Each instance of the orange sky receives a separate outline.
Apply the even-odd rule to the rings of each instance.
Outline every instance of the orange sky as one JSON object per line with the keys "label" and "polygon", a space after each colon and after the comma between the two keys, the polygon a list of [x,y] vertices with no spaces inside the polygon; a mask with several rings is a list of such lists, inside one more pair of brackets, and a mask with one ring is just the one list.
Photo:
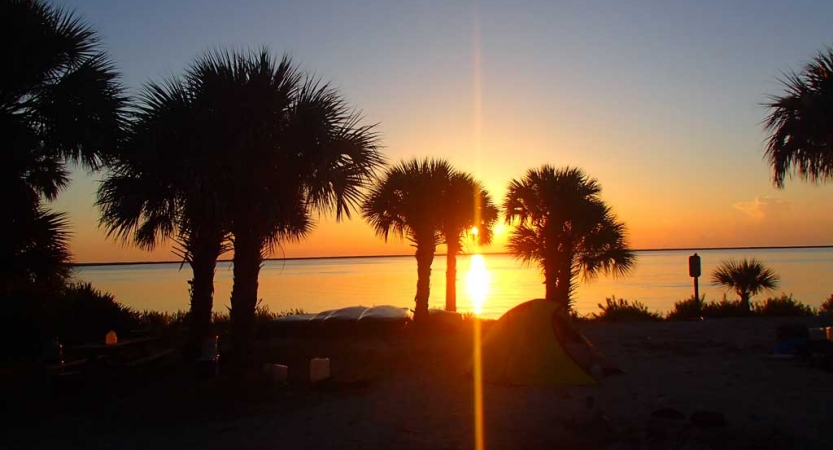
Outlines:
{"label": "orange sky", "polygon": [[[783,191],[771,187],[769,168],[762,158],[766,136],[761,129],[767,95],[782,92],[776,77],[791,69],[798,69],[829,42],[830,2],[799,8],[786,2],[762,2],[752,9],[725,6],[722,2],[683,2],[658,8],[653,3],[594,7],[584,2],[529,2],[519,6],[448,2],[433,5],[360,2],[349,6],[325,2],[254,2],[247,8],[205,8],[202,2],[179,2],[160,16],[151,1],[131,4],[64,1],[97,28],[132,94],[145,82],[178,73],[206,48],[269,45],[274,53],[290,52],[300,65],[335,85],[380,131],[389,161],[426,156],[441,157],[481,178],[499,203],[509,181],[542,164],[579,166],[602,183],[604,198],[628,227],[633,248],[811,245],[833,244],[833,185],[813,186],[793,179]],[[97,175],[75,171],[72,186],[60,196],[54,208],[69,212],[74,228],[72,247],[77,262],[172,260],[168,247],[147,253],[106,240],[97,226],[98,211],[93,206]],[[412,253],[407,243],[381,241],[359,217],[338,225],[325,218],[306,242],[287,246],[273,256],[297,257]],[[505,234],[488,250],[502,252]]]}

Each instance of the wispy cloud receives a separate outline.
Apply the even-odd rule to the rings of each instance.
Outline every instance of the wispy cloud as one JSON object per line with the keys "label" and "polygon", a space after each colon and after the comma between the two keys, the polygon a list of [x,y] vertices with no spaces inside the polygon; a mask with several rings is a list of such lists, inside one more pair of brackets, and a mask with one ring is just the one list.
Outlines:
{"label": "wispy cloud", "polygon": [[778,216],[790,210],[793,205],[789,202],[778,197],[764,196],[759,196],[754,199],[755,200],[735,203],[733,207],[748,216],[757,220],[761,220]]}

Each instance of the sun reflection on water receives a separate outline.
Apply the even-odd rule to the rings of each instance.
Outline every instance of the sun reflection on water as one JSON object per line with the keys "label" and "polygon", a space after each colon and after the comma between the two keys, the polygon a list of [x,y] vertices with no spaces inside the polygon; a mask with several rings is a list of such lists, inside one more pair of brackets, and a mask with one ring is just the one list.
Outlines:
{"label": "sun reflection on water", "polygon": [[468,273],[466,275],[466,291],[473,308],[473,312],[478,315],[482,314],[484,304],[489,293],[491,281],[491,276],[486,266],[485,260],[481,254],[475,254],[470,257]]}

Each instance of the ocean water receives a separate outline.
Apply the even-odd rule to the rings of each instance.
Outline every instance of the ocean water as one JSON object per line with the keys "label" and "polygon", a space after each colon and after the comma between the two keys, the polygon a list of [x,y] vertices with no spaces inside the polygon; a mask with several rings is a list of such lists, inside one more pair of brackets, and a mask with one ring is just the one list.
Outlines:
{"label": "ocean water", "polygon": [[[259,297],[273,312],[299,308],[309,312],[359,305],[369,306],[386,304],[412,307],[416,284],[416,261],[412,256],[286,260],[272,260],[265,262],[260,274]],[[602,276],[590,282],[581,282],[575,297],[575,307],[582,314],[598,311],[597,304],[612,296],[640,301],[653,310],[666,312],[675,302],[693,295],[693,279],[688,276],[687,260],[693,251],[637,251],[637,264],[630,276],[615,278]],[[776,271],[781,278],[780,285],[772,295],[789,294],[809,305],[817,306],[833,293],[833,248],[794,249],[704,250],[698,252],[702,260],[700,291],[709,300],[721,300],[724,294],[733,299],[735,295],[709,283],[709,275],[721,261],[732,258],[757,258]],[[191,268],[175,263],[155,264],[82,266],[77,268],[77,277],[115,295],[121,303],[139,310],[175,311],[188,309],[188,283]],[[464,312],[476,309],[470,296],[485,295],[480,307],[483,316],[496,318],[519,303],[544,296],[543,278],[538,265],[526,266],[508,255],[487,255],[482,256],[485,269],[469,273],[472,257],[467,255],[458,256],[458,310]],[[217,268],[215,279],[215,312],[228,308],[232,282],[231,262],[220,262]],[[445,303],[445,256],[436,256],[432,268],[430,307],[444,308]],[[764,300],[768,294],[761,294],[754,299]]]}

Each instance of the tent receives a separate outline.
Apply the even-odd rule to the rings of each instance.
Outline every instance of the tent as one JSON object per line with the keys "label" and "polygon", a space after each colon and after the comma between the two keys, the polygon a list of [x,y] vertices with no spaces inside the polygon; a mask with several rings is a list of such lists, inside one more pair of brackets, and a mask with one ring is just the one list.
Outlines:
{"label": "tent", "polygon": [[482,348],[482,372],[484,381],[516,385],[596,385],[596,380],[588,373],[595,357],[595,351],[587,339],[571,326],[567,319],[556,313],[556,303],[548,300],[538,299],[522,303],[504,314],[483,337]]}

